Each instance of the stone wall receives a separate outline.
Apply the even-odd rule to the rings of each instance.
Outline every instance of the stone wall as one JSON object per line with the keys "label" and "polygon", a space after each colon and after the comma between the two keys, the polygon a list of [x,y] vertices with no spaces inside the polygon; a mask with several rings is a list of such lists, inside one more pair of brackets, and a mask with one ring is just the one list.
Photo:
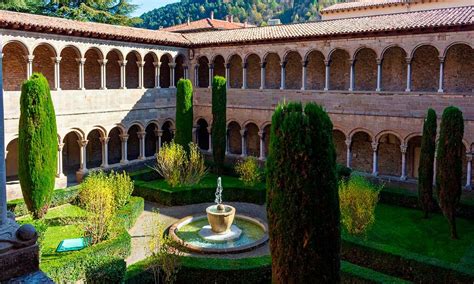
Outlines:
{"label": "stone wall", "polygon": [[364,48],[357,52],[354,62],[354,73],[357,74],[354,79],[354,90],[367,91],[374,90],[376,89],[377,75],[377,68],[376,55],[374,51],[368,48]]}

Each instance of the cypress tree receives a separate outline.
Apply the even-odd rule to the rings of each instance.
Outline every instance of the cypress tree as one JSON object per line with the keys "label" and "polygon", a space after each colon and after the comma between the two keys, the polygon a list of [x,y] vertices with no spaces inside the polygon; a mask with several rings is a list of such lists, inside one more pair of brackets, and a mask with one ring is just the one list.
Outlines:
{"label": "cypress tree", "polygon": [[182,145],[188,153],[189,147],[189,143],[192,142],[193,114],[193,90],[191,81],[186,79],[180,79],[177,84],[176,107],[176,132],[174,140],[178,144]]}
{"label": "cypress tree", "polygon": [[435,111],[431,107],[428,111],[423,127],[423,133],[421,145],[420,163],[418,170],[418,187],[419,201],[424,213],[426,219],[433,208],[434,207],[433,188],[434,164],[436,146],[437,117]]}
{"label": "cypress tree", "polygon": [[278,106],[272,118],[270,148],[267,163],[267,213],[269,226],[270,248],[272,259],[272,282],[277,283],[340,283],[340,252],[341,246],[338,183],[336,171],[336,156],[332,136],[332,122],[323,108],[313,103],[307,104],[304,109],[301,103],[291,103]]}
{"label": "cypress tree", "polygon": [[449,223],[451,231],[451,238],[458,239],[455,220],[455,214],[460,198],[462,191],[462,167],[463,145],[462,140],[464,133],[464,121],[462,113],[458,108],[451,106],[445,109],[443,113],[440,128],[440,133],[437,151],[437,192],[440,207]]}
{"label": "cypress tree", "polygon": [[31,212],[34,218],[42,218],[48,209],[54,189],[57,164],[57,158],[58,144],[56,120],[54,108],[47,79],[41,74],[35,73],[22,86],[20,101],[21,112],[19,122],[19,162],[19,178],[24,199],[29,211]]}
{"label": "cypress tree", "polygon": [[212,83],[212,113],[213,117],[212,126],[212,134],[211,138],[212,142],[213,157],[216,168],[218,174],[221,174],[223,169],[225,156],[226,142],[226,105],[227,101],[226,86],[226,79],[223,77],[215,76]]}

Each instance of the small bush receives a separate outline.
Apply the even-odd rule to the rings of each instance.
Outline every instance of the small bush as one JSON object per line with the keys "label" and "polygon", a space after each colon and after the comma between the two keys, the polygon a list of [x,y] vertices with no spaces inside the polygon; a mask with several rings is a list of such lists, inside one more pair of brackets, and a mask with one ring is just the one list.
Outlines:
{"label": "small bush", "polygon": [[132,193],[134,189],[134,184],[128,174],[124,172],[120,173],[117,173],[113,171],[108,176],[112,184],[115,202],[115,205],[117,209],[122,207],[128,203],[130,199]]}
{"label": "small bush", "polygon": [[85,236],[89,238],[92,244],[96,244],[104,240],[108,237],[111,230],[111,226],[115,211],[116,208],[114,198],[114,192],[113,183],[110,182],[110,178],[102,172],[90,174],[84,181],[81,186],[82,190],[80,194],[80,202],[86,210],[90,212],[85,223]]}
{"label": "small bush", "polygon": [[239,175],[239,179],[246,185],[249,186],[253,186],[259,182],[260,182],[262,177],[260,169],[256,158],[254,157],[248,157],[247,159],[238,162],[235,167],[235,172]]}
{"label": "small bush", "polygon": [[173,142],[164,145],[160,150],[157,156],[157,163],[154,168],[166,181],[171,187],[197,184],[205,175],[207,171],[204,163],[204,159],[197,145],[193,143],[189,143],[189,153],[188,155],[182,146]]}
{"label": "small bush", "polygon": [[340,200],[341,218],[342,225],[350,234],[357,235],[364,234],[375,221],[375,210],[378,200],[378,196],[381,189],[376,187],[363,177],[359,176],[353,176],[346,182],[340,182],[339,191]]}

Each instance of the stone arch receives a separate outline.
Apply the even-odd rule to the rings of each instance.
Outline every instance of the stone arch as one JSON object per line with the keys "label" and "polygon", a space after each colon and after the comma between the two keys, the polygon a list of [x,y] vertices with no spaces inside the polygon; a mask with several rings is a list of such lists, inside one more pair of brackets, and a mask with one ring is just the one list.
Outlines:
{"label": "stone arch", "polygon": [[152,157],[157,153],[158,149],[157,145],[158,139],[157,132],[159,128],[158,124],[154,122],[150,122],[145,129],[145,157]]}
{"label": "stone arch", "polygon": [[213,59],[212,61],[213,63],[213,75],[216,76],[226,77],[225,66],[225,61],[224,57],[220,55],[216,55]]}
{"label": "stone arch", "polygon": [[64,90],[75,90],[79,89],[80,85],[79,80],[79,65],[78,60],[82,57],[79,49],[74,46],[69,45],[64,47],[61,51],[60,55],[61,59],[60,64],[60,88]]}
{"label": "stone arch", "polygon": [[158,61],[157,57],[156,56],[153,52],[148,52],[144,57],[144,65],[143,69],[144,83],[144,88],[154,88],[155,86],[156,75],[155,72],[155,65]]}
{"label": "stone arch", "polygon": [[333,129],[333,142],[335,147],[336,153],[336,162],[342,165],[346,165],[347,163],[347,147],[345,141],[346,141],[346,137],[344,133],[340,130],[337,129]]}
{"label": "stone arch", "polygon": [[18,140],[18,138],[14,138],[14,139],[10,141],[7,145],[6,150],[5,165],[6,175],[7,181],[18,180],[19,155]]}
{"label": "stone arch", "polygon": [[117,49],[112,49],[107,53],[106,57],[107,61],[106,66],[106,87],[109,89],[119,89],[121,86],[121,64],[124,59],[123,54]]}
{"label": "stone arch", "polygon": [[161,88],[169,88],[171,85],[171,74],[170,65],[172,62],[172,57],[170,54],[166,53],[160,57],[160,84]]}
{"label": "stone arch", "polygon": [[109,131],[109,136],[108,134],[109,139],[108,144],[108,163],[109,165],[116,164],[120,163],[120,162],[122,158],[122,141],[121,136],[125,133],[121,127],[117,126],[116,126]]}
{"label": "stone arch", "polygon": [[229,69],[229,86],[232,88],[241,88],[243,85],[243,66],[242,59],[238,54],[234,54],[228,59]]}
{"label": "stone arch", "polygon": [[99,49],[95,48],[90,48],[85,52],[84,56],[85,60],[84,71],[84,85],[86,89],[100,89],[101,85],[101,65],[99,61],[103,58],[101,53]]}
{"label": "stone arch", "polygon": [[385,91],[405,91],[406,84],[401,83],[406,81],[406,74],[407,70],[406,63],[406,59],[407,55],[405,50],[397,45],[388,47],[383,51],[382,56],[382,72],[381,89]]}
{"label": "stone arch", "polygon": [[380,175],[401,176],[401,163],[402,165],[401,156],[401,141],[400,137],[392,132],[384,132],[383,134],[379,135],[378,140],[378,171]]}
{"label": "stone arch", "polygon": [[253,122],[249,122],[245,124],[245,136],[246,150],[246,154],[249,156],[260,157],[260,143],[259,130],[258,126],[254,123]]}
{"label": "stone arch", "polygon": [[445,92],[474,92],[474,50],[469,45],[462,43],[458,43],[449,46],[445,51],[444,66],[444,77],[443,88]]}
{"label": "stone arch", "polygon": [[270,89],[279,89],[281,85],[281,73],[280,58],[278,54],[276,53],[267,53],[264,58],[265,66],[265,88]]}
{"label": "stone arch", "polygon": [[354,90],[358,90],[367,91],[376,89],[377,79],[377,55],[375,51],[369,48],[364,47],[356,51],[354,58]]}
{"label": "stone arch", "polygon": [[260,58],[257,54],[253,53],[251,54],[246,56],[245,61],[245,63],[247,67],[247,88],[252,89],[256,89],[260,88],[261,82],[261,63]]}
{"label": "stone arch", "polygon": [[21,90],[21,86],[23,81],[27,79],[27,58],[29,54],[28,49],[22,42],[18,41],[11,41],[4,45],[2,50],[3,56],[3,63],[2,67],[3,75],[3,87],[5,91],[17,91]]}
{"label": "stone arch", "polygon": [[352,133],[350,137],[351,137],[351,151],[352,155],[351,160],[351,168],[357,171],[364,172],[371,172],[372,168],[372,160],[373,154],[372,145],[372,137],[369,133],[362,130],[357,131]]}
{"label": "stone arch", "polygon": [[198,146],[201,150],[209,150],[209,125],[207,121],[203,118],[199,118],[197,122],[197,127],[196,132],[197,130],[196,136],[197,134],[196,138]]}
{"label": "stone arch", "polygon": [[307,65],[307,69],[306,88],[313,90],[323,90],[325,83],[325,62],[324,64],[325,58],[323,53],[317,50],[311,50],[305,57],[305,61]]}
{"label": "stone arch", "polygon": [[300,54],[296,51],[289,51],[285,56],[284,61],[286,65],[285,68],[285,89],[301,89],[302,79],[302,59]]}
{"label": "stone arch", "polygon": [[139,69],[138,65],[141,60],[140,57],[139,53],[135,51],[132,51],[127,54],[126,59],[126,79],[125,77],[126,83],[126,87],[130,89],[135,89],[139,87]]}
{"label": "stone arch", "polygon": [[241,128],[240,124],[234,121],[232,121],[228,123],[227,128],[227,135],[228,139],[227,140],[229,153],[238,155],[242,154],[242,144],[241,135],[240,130],[241,132]]}
{"label": "stone arch", "polygon": [[54,87],[54,81],[55,71],[54,62],[53,58],[55,58],[57,53],[53,46],[46,43],[42,43],[37,45],[33,50],[34,59],[33,60],[33,72],[38,72],[43,74],[47,78],[50,88],[53,89]]}
{"label": "stone arch", "polygon": [[330,67],[329,90],[349,90],[350,70],[350,57],[349,53],[345,50],[341,49],[335,49],[329,54],[330,62]]}
{"label": "stone arch", "polygon": [[439,61],[439,53],[436,47],[429,45],[421,45],[416,48],[413,53],[411,64],[412,72],[412,79],[411,86],[412,91],[428,91],[433,92],[438,90],[439,82],[439,70],[440,66]]}
{"label": "stone arch", "polygon": [[139,135],[138,133],[143,131],[142,126],[137,124],[132,124],[134,125],[131,125],[127,132],[128,136],[127,145],[127,160],[131,161],[136,160],[139,158],[140,154],[140,144]]}
{"label": "stone arch", "polygon": [[175,73],[175,79],[176,83],[181,79],[183,79],[185,74],[184,74],[185,56],[182,54],[178,54],[175,58],[174,62],[176,63],[174,71]]}
{"label": "stone arch", "polygon": [[407,161],[407,176],[410,178],[418,178],[418,169],[420,162],[421,146],[422,134],[420,133],[415,133],[410,135],[405,139],[407,146],[407,151],[406,155]]}
{"label": "stone arch", "polygon": [[63,173],[68,176],[71,175],[75,176],[75,173],[79,170],[80,166],[80,154],[81,148],[79,144],[83,136],[81,136],[77,130],[72,130],[64,136],[63,141],[64,144],[62,153],[63,165]]}
{"label": "stone arch", "polygon": [[96,128],[96,129],[91,130],[87,136],[88,144],[87,142],[86,151],[87,167],[90,168],[97,168],[101,166],[102,162],[102,145],[101,138],[105,137],[105,135],[101,130]]}
{"label": "stone arch", "polygon": [[162,129],[162,144],[169,143],[173,140],[174,136],[173,127],[173,122],[169,120],[164,122],[161,129]]}
{"label": "stone arch", "polygon": [[209,77],[209,61],[207,57],[205,56],[201,56],[198,60],[198,65],[199,63],[198,70],[198,86],[201,88],[207,88],[210,86]]}

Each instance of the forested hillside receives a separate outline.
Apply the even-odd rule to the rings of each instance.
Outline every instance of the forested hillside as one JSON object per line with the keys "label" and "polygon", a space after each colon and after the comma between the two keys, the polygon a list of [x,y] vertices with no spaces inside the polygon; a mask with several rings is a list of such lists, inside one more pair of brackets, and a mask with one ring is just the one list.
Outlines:
{"label": "forested hillside", "polygon": [[311,21],[318,20],[318,11],[320,8],[336,2],[342,2],[339,0],[326,0],[322,1],[314,0],[181,0],[181,2],[170,4],[165,6],[148,12],[142,15],[143,22],[138,26],[151,29],[158,29],[160,26],[165,27],[176,25],[186,22],[189,17],[192,21],[208,17],[213,10],[216,19],[224,19],[228,15],[232,15],[235,22],[243,22],[247,21],[252,24],[260,26],[266,25],[268,20],[274,18],[278,18],[284,23]]}

